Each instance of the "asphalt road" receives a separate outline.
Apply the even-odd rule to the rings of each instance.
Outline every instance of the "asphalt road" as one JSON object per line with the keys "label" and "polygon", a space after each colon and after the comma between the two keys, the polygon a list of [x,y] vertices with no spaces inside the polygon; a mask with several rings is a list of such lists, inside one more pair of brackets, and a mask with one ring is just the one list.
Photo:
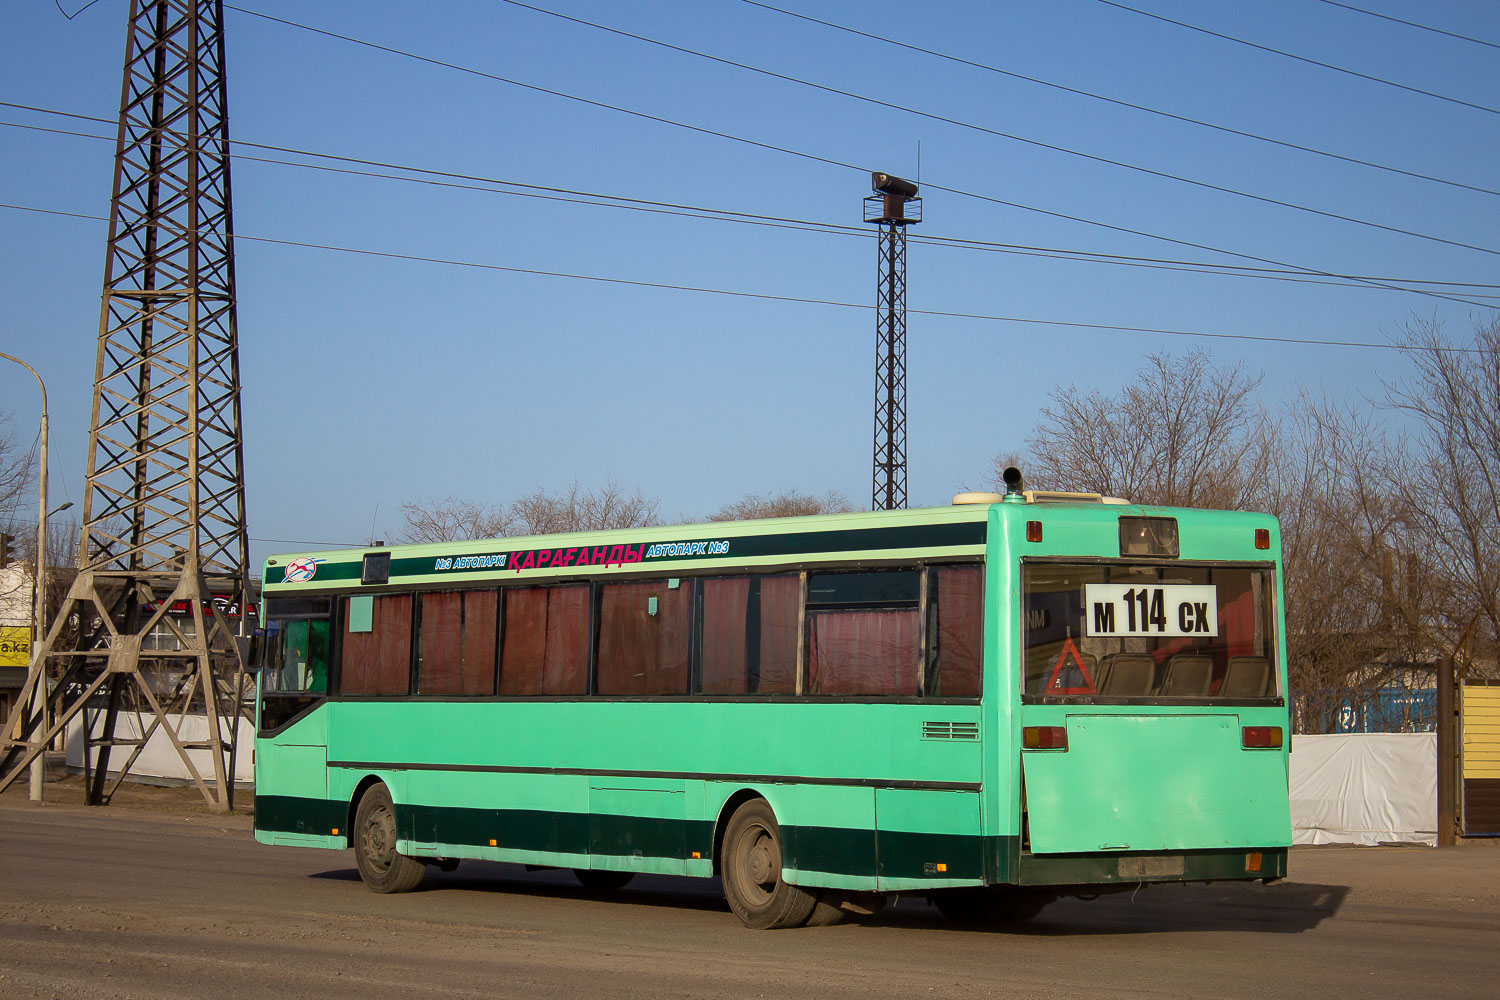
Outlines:
{"label": "asphalt road", "polygon": [[642,877],[620,892],[591,898],[566,874],[467,861],[450,875],[432,871],[423,890],[405,896],[378,896],[362,888],[351,854],[256,845],[245,817],[56,805],[37,807],[9,794],[0,803],[0,997],[304,997],[337,998],[469,996],[565,997],[1171,997],[1336,998],[1489,997],[1500,995],[1500,845],[1485,842],[1442,851],[1419,848],[1310,848],[1294,850],[1291,879],[1275,885],[1172,886],[1084,901],[1060,900],[1027,924],[988,930],[956,929],[921,899],[904,899],[875,918],[826,928],[757,932],[741,928],[710,881]]}

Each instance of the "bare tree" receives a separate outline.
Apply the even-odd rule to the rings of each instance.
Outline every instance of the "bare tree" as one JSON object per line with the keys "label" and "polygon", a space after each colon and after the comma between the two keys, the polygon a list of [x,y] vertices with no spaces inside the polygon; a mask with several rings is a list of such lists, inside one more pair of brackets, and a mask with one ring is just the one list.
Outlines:
{"label": "bare tree", "polygon": [[418,543],[648,526],[660,524],[660,501],[646,496],[639,488],[627,488],[611,477],[597,487],[586,487],[576,481],[559,490],[538,489],[506,506],[500,503],[477,503],[449,496],[441,499],[417,498],[402,502],[400,509],[407,524],[398,537],[404,542]]}
{"label": "bare tree", "polygon": [[10,528],[22,526],[28,519],[34,527],[34,517],[29,515],[27,507],[35,498],[36,461],[34,452],[21,450],[10,427],[11,418],[8,413],[0,412],[0,522],[8,533],[17,534]]}
{"label": "bare tree", "polygon": [[1447,592],[1414,523],[1415,508],[1408,493],[1394,486],[1388,472],[1404,452],[1402,442],[1390,440],[1368,409],[1303,391],[1277,408],[1281,415],[1263,473],[1262,505],[1280,520],[1291,684],[1299,732],[1335,731],[1342,706],[1369,703],[1376,690],[1410,683],[1413,664],[1430,663],[1436,643],[1432,626],[1444,618]]}
{"label": "bare tree", "polygon": [[1420,427],[1417,456],[1401,486],[1422,498],[1417,508],[1427,540],[1446,568],[1466,607],[1460,614],[1469,621],[1462,631],[1474,639],[1473,649],[1485,672],[1497,672],[1496,655],[1500,648],[1500,319],[1477,325],[1470,345],[1453,345],[1435,321],[1409,324],[1400,342],[1407,348],[1415,369],[1410,377],[1387,386],[1387,404],[1416,417]]}
{"label": "bare tree", "polygon": [[709,521],[722,521],[788,517],[851,512],[856,510],[841,491],[830,490],[820,495],[805,494],[795,489],[788,489],[775,494],[747,494],[739,500],[727,503],[708,516]]}
{"label": "bare tree", "polygon": [[413,543],[427,543],[497,537],[512,533],[515,520],[500,504],[479,504],[449,496],[441,499],[420,498],[404,501],[399,507],[407,525],[399,534],[402,541]]}
{"label": "bare tree", "polygon": [[509,509],[514,519],[512,534],[543,534],[649,526],[660,524],[660,501],[644,495],[639,488],[627,488],[611,477],[598,487],[585,487],[576,481],[556,492],[540,489],[513,502]]}
{"label": "bare tree", "polygon": [[[21,450],[11,429],[9,414],[0,411],[0,533],[13,537],[12,552],[17,558],[17,567],[30,561],[34,554],[36,525],[36,463],[34,452]],[[31,586],[32,577],[29,569],[18,568],[0,575],[0,605],[7,609],[5,613],[11,624],[19,625],[32,619]]]}
{"label": "bare tree", "polygon": [[1167,354],[1151,355],[1129,383],[1116,396],[1062,385],[1051,391],[1052,405],[1043,409],[1038,425],[1028,442],[1031,456],[1025,471],[1029,481],[1041,488],[1104,493],[1143,503],[1238,509],[1253,505],[1259,485],[1256,469],[1268,445],[1261,416],[1253,400],[1263,378],[1248,374],[1240,364],[1227,369],[1216,366],[1205,351],[1198,350],[1176,359]]}

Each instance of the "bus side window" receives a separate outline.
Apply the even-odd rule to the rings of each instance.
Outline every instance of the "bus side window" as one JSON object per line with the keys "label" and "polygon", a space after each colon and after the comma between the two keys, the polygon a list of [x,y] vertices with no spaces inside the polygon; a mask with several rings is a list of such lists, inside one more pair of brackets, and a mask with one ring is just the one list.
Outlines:
{"label": "bus side window", "polygon": [[920,662],[919,572],[915,570],[894,570],[877,572],[812,574],[808,580],[808,694],[820,695],[915,696],[918,692],[917,672]]}
{"label": "bus side window", "polygon": [[491,590],[464,592],[432,592],[421,595],[417,693],[425,695],[491,695],[495,693],[498,592]]}
{"label": "bus side window", "polygon": [[692,627],[691,588],[676,581],[660,580],[600,585],[596,693],[603,696],[679,695],[688,693],[688,669]]}
{"label": "bus side window", "polygon": [[984,587],[982,567],[977,565],[933,566],[928,569],[928,646],[923,692],[928,697],[977,697],[981,694]]}
{"label": "bus side window", "polygon": [[586,695],[588,689],[590,584],[570,584],[538,587],[508,587],[503,594],[504,601],[500,674],[500,694],[511,696],[551,696]]}
{"label": "bus side window", "polygon": [[695,693],[718,695],[773,694],[795,694],[800,606],[800,576],[793,574],[771,576],[746,576],[704,579],[702,583],[700,656],[700,675],[696,680]]}
{"label": "bus side window", "polygon": [[[340,693],[360,695],[405,695],[410,692],[411,638],[413,598],[410,593],[372,597],[345,598]],[[351,613],[351,601],[374,600],[368,624],[362,618]]]}
{"label": "bus side window", "polygon": [[262,688],[270,693],[326,693],[328,687],[329,663],[329,629],[327,620],[304,620],[271,623],[267,638],[267,676]]}

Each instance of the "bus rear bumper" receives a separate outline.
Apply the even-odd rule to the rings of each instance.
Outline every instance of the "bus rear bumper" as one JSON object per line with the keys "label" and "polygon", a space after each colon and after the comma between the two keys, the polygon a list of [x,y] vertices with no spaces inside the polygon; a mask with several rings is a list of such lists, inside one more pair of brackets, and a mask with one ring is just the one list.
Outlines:
{"label": "bus rear bumper", "polygon": [[1287,873],[1287,847],[1269,847],[1169,852],[1110,852],[1067,854],[1020,854],[1017,883],[1032,886],[1131,885],[1144,883],[1269,880],[1284,878]]}

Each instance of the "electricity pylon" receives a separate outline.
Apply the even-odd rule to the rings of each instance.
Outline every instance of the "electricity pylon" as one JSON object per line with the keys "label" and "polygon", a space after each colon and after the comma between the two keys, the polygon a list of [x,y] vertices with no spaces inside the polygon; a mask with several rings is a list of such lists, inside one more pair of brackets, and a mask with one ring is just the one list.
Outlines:
{"label": "electricity pylon", "polygon": [[[97,747],[86,794],[91,804],[105,804],[155,733],[164,733],[213,810],[232,808],[235,747],[246,686],[243,658],[249,601],[222,4],[216,0],[132,0],[130,7],[77,575],[30,665],[25,686],[0,741],[0,792],[86,707],[103,711],[85,715],[85,765]],[[186,734],[183,722],[201,709],[207,717],[207,737]],[[115,746],[132,748],[110,781],[110,756]],[[121,731],[120,717],[131,712],[139,720],[134,732]],[[167,612],[174,607],[190,615],[191,625]],[[49,662],[60,676],[49,682]]]}
{"label": "electricity pylon", "polygon": [[872,194],[864,199],[864,221],[880,225],[877,279],[877,334],[872,509],[904,509],[907,505],[906,406],[906,226],[922,221],[922,204],[916,183],[878,171],[872,175]]}

